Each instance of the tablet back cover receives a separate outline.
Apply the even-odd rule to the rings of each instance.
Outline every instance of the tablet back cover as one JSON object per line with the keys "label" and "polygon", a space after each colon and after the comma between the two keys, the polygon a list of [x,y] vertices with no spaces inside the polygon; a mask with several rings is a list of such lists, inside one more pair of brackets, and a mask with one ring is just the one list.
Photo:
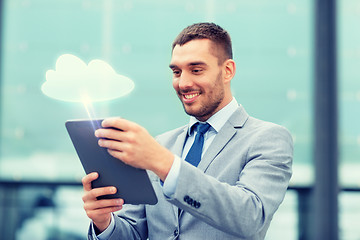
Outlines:
{"label": "tablet back cover", "polygon": [[157,204],[157,198],[147,173],[145,170],[132,167],[113,157],[108,153],[106,148],[103,148],[98,145],[98,139],[94,134],[95,130],[101,127],[102,120],[68,120],[65,124],[73,144],[86,173],[98,172],[100,177],[92,182],[92,188],[110,186],[114,186],[118,189],[116,194],[100,196],[100,199],[122,198],[126,204]]}

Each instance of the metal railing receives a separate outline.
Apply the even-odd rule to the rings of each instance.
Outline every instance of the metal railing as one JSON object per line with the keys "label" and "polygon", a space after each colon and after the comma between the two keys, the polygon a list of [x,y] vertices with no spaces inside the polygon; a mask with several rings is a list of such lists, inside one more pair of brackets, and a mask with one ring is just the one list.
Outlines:
{"label": "metal railing", "polygon": [[[23,205],[22,202],[29,199],[23,199],[20,195],[22,189],[34,188],[46,190],[47,193],[52,192],[56,192],[57,189],[61,187],[75,187],[80,189],[82,186],[80,182],[70,181],[51,182],[37,181],[18,181],[0,180],[0,239],[16,239],[15,233],[22,221],[19,205]],[[310,186],[291,186],[287,189],[290,191],[295,191],[297,194],[298,207],[297,208],[298,224],[297,228],[299,240],[308,240],[313,239],[314,213],[314,188]],[[40,199],[40,203],[48,207],[57,208],[53,203],[53,199],[48,194]],[[339,189],[339,194],[341,191],[346,192],[360,192],[360,188],[356,187],[346,187]]]}

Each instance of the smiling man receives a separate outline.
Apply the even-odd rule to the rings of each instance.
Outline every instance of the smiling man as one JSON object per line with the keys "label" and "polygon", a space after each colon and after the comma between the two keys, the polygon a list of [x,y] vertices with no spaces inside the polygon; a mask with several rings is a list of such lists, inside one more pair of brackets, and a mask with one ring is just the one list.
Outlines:
{"label": "smiling man", "polygon": [[[236,66],[232,56],[230,35],[218,25],[211,23],[198,23],[185,28],[174,41],[170,66],[173,72],[173,86],[190,119],[187,125],[160,135],[155,140],[143,127],[122,118],[111,118],[103,121],[103,128],[96,131],[100,146],[107,148],[110,154],[129,165],[151,171],[151,179],[158,198],[158,205],[127,205],[122,199],[97,200],[98,196],[114,193],[115,189],[111,187],[92,189],[90,183],[98,177],[98,173],[91,173],[83,178],[84,193],[83,198],[85,211],[92,220],[88,239],[251,239],[264,239],[271,220],[283,199],[291,176],[291,170],[293,149],[292,138],[286,129],[278,125],[256,119],[248,115],[242,106],[237,103],[231,92],[230,83],[235,74]],[[117,215],[112,213],[119,210]]]}

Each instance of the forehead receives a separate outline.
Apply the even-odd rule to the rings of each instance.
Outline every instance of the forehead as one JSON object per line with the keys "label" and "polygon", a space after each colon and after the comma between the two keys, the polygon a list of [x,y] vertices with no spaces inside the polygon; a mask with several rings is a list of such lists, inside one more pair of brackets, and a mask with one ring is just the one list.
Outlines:
{"label": "forehead", "polygon": [[173,50],[172,55],[171,61],[170,65],[175,65],[177,66],[185,64],[185,65],[190,64],[193,62],[204,62],[209,65],[217,62],[217,57],[213,54],[214,50],[214,45],[210,40],[206,39],[195,39],[197,40],[192,40],[188,42],[181,46],[180,45],[176,45]]}

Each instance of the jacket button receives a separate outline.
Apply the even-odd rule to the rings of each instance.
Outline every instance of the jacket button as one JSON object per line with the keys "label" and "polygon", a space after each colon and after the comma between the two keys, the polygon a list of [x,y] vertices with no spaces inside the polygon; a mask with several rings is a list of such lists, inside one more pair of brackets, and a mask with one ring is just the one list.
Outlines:
{"label": "jacket button", "polygon": [[190,198],[187,194],[184,198],[184,200],[187,204]]}
{"label": "jacket button", "polygon": [[175,232],[174,233],[173,232],[174,236],[176,236],[180,233],[179,232],[177,229],[173,231]]}

